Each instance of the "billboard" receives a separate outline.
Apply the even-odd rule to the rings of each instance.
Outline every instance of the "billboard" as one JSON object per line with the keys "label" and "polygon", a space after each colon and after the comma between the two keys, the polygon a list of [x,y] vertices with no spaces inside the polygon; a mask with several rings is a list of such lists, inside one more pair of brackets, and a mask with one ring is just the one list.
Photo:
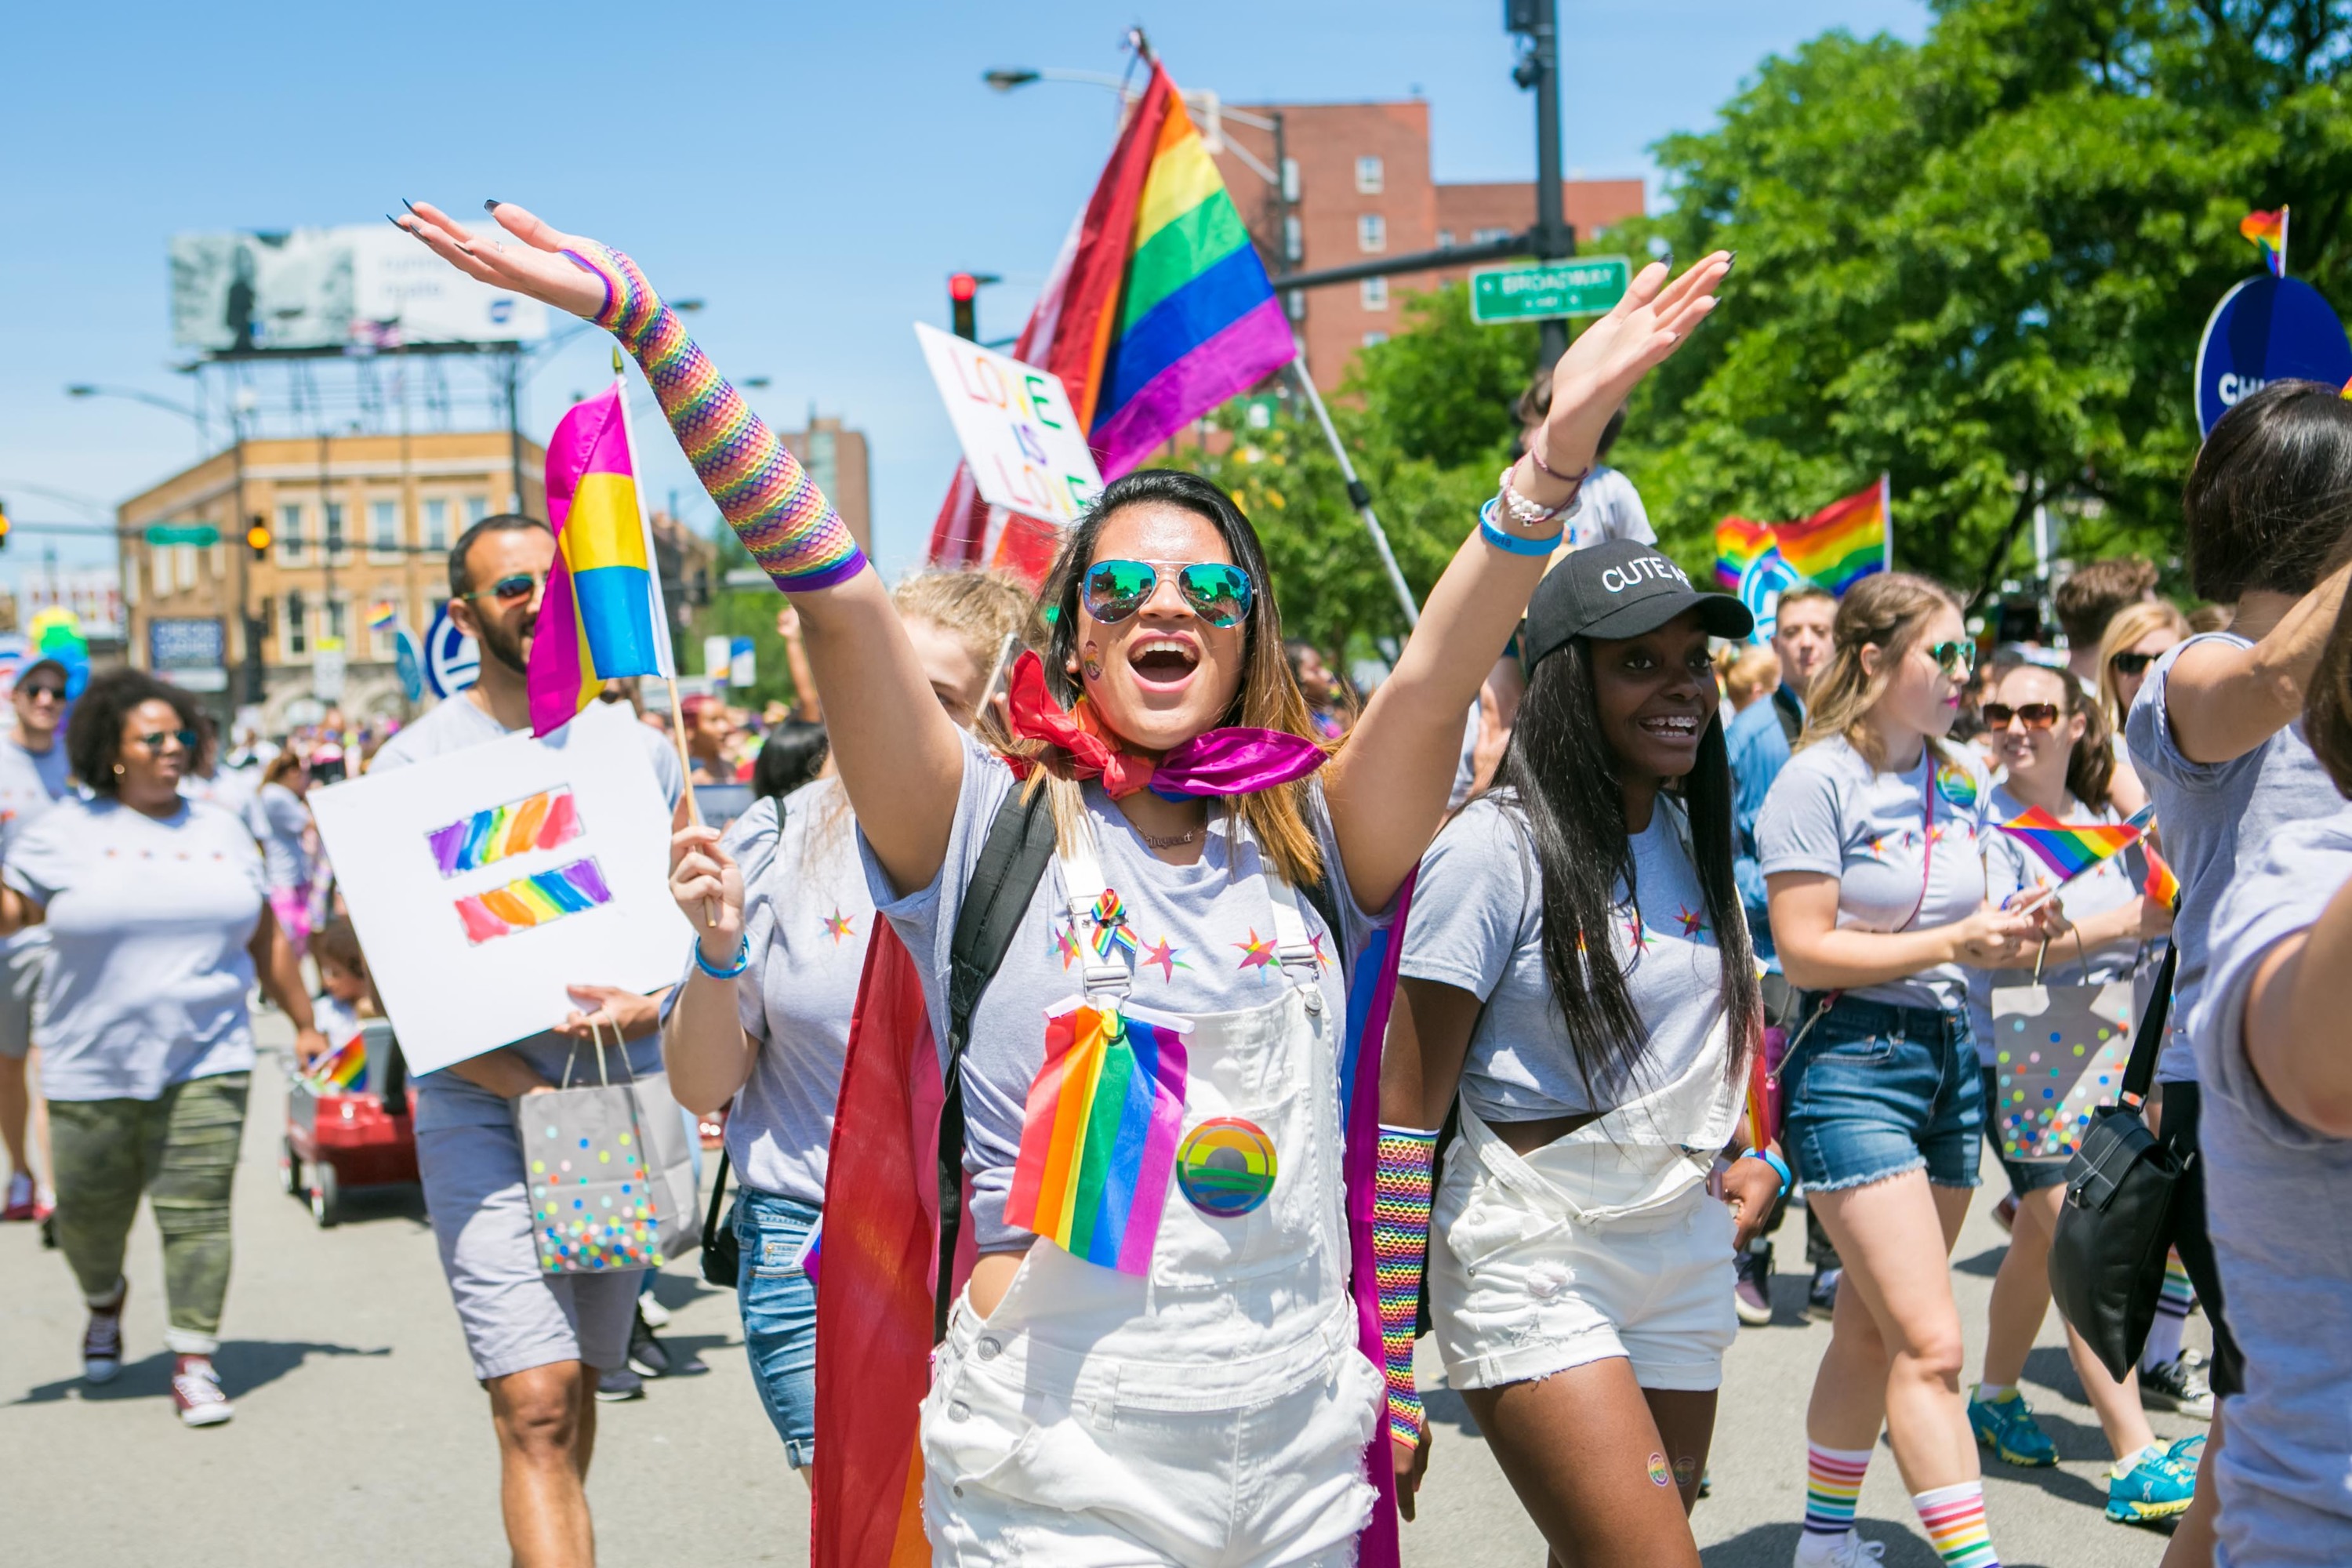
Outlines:
{"label": "billboard", "polygon": [[355,226],[272,233],[229,231],[173,235],[169,245],[173,341],[176,346],[215,353],[389,348],[411,344],[531,342],[546,336],[549,320],[544,304],[467,279],[391,226]]}
{"label": "billboard", "polygon": [[126,624],[119,575],[114,568],[87,568],[64,571],[27,572],[21,574],[17,595],[20,625],[29,625],[34,616],[52,607],[72,612],[85,636],[101,638],[122,638]]}

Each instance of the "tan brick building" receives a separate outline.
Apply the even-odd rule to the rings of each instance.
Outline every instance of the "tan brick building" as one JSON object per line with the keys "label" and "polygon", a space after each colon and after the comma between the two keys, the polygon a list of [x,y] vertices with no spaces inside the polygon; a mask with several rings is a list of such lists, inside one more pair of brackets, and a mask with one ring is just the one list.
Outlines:
{"label": "tan brick building", "polygon": [[807,429],[780,433],[781,441],[806,468],[811,478],[840,514],[862,549],[871,553],[871,484],[868,444],[863,433],[845,428],[838,417],[815,416],[813,411]]}
{"label": "tan brick building", "polygon": [[[1230,152],[1219,151],[1215,158],[1245,222],[1270,254],[1286,254],[1291,271],[1309,271],[1523,232],[1535,220],[1533,183],[1438,184],[1431,172],[1429,105],[1423,100],[1388,102],[1236,106],[1257,117],[1284,116],[1291,231],[1284,235],[1276,189]],[[1437,283],[1435,274],[1420,273],[1303,291],[1294,315],[1318,388],[1335,389],[1357,350],[1401,329],[1402,294]],[[1643,212],[1643,184],[1638,179],[1562,182],[1567,219],[1580,237]],[[1226,117],[1220,121],[1221,140],[1242,146],[1266,168],[1274,168],[1273,134]]]}

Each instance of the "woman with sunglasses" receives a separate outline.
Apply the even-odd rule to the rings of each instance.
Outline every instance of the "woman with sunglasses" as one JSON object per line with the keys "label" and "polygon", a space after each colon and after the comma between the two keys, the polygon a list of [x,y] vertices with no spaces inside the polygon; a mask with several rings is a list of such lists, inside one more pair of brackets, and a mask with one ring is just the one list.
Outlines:
{"label": "woman with sunglasses", "polygon": [[1975,661],[1956,603],[1938,584],[1906,574],[1866,576],[1839,604],[1830,662],[1814,682],[1800,748],[1774,783],[1757,828],[1774,937],[1788,981],[1803,993],[1797,1034],[1780,1069],[1785,1106],[1784,1144],[1845,1266],[1808,1416],[1809,1495],[1797,1564],[1853,1564],[1876,1554],[1852,1530],[1856,1494],[1883,1422],[1913,1502],[1947,1563],[1975,1568],[1996,1562],[1986,1528],[1977,1453],[1959,1395],[1963,1342],[1948,1260],[1977,1180],[1984,1100],[1969,1036],[1966,966],[2015,963],[2056,917],[2004,912],[1987,901],[1981,852],[1990,784],[1966,750],[1945,742]]}
{"label": "woman with sunglasses", "polygon": [[[1731,1258],[1769,1216],[1785,1184],[1785,1164],[1769,1146],[1722,1174],[1730,1211],[1709,1194],[1708,1174],[1735,1143],[1749,1047],[1761,1034],[1761,1004],[1732,867],[1732,786],[1707,640],[1747,636],[1753,618],[1731,595],[1699,593],[1654,549],[1613,540],[1570,554],[1534,594],[1521,642],[1531,662],[1527,693],[1493,792],[1475,798],[1441,831],[1422,866],[1415,897],[1439,914],[1408,930],[1383,1069],[1384,1120],[1405,1127],[1438,1125],[1458,1102],[1462,1135],[1447,1160],[1430,1228],[1430,1308],[1450,1387],[1461,1392],[1558,1563],[1698,1564],[1687,1521],[1711,1441],[1724,1352],[1737,1334]],[[1399,1289],[1396,1331],[1410,1346],[1410,1290]]]}
{"label": "woman with sunglasses", "polygon": [[[37,1001],[48,963],[47,931],[35,927],[0,943],[0,1130],[11,1169],[0,1220],[42,1222],[53,1212],[52,1159],[46,1111],[28,1088],[37,1083],[37,1051],[32,1041]],[[0,860],[8,844],[71,792],[69,762],[58,732],[65,717],[68,672],[58,660],[42,658],[20,671],[11,697],[15,731],[0,742]],[[27,1136],[38,1154],[38,1183],[28,1154]]]}
{"label": "woman with sunglasses", "polygon": [[[2064,1192],[2065,1159],[2016,1160],[2003,1152],[2003,1127],[2022,1120],[2023,1047],[2015,1039],[2024,1024],[1997,1035],[1991,1015],[1992,988],[2028,983],[2018,971],[1974,967],[1969,972],[1970,1023],[1985,1090],[1985,1137],[2000,1159],[2018,1205],[2011,1242],[1993,1285],[1981,1380],[1969,1399],[1968,1416],[1980,1446],[2006,1463],[2031,1468],[2054,1467],[2059,1456],[2016,1388],[2051,1301],[2047,1258]],[[1987,820],[2004,824],[2035,809],[2062,823],[2116,826],[2125,820],[2111,793],[2116,766],[2102,716],[2066,671],[2014,659],[1997,663],[1982,712],[2001,778],[1992,788]],[[2171,928],[2170,910],[2140,892],[2137,853],[2121,854],[2063,883],[2015,837],[1995,830],[1984,838],[1988,899],[2006,909],[2054,898],[2068,925],[2034,955],[2042,983],[2053,985],[2096,984],[2134,978]],[[2156,1524],[2187,1510],[2194,1489],[2194,1456],[2159,1445],[2147,1422],[2135,1377],[2117,1384],[2070,1325],[2066,1331],[2069,1355],[2112,1447],[2106,1516],[2118,1522]]]}
{"label": "woman with sunglasses", "polygon": [[53,947],[42,1015],[37,1027],[57,1166],[57,1240],[85,1296],[84,1379],[93,1384],[112,1380],[123,1362],[124,1243],[144,1192],[163,1238],[174,1407],[188,1426],[215,1425],[234,1413],[212,1364],[230,1269],[229,1200],[256,1049],[247,998],[257,981],[297,1026],[297,1053],[304,1062],[324,1051],[296,959],[268,906],[262,857],[240,818],[178,793],[198,741],[191,698],[141,671],[117,670],[94,678],[71,710],[65,747],[88,795],[63,800],[8,843],[0,904],[0,935],[45,925]]}
{"label": "woman with sunglasses", "polygon": [[[960,1084],[978,1258],[937,1356],[922,1418],[923,1515],[937,1560],[1069,1563],[1346,1560],[1376,1498],[1363,1469],[1383,1380],[1360,1351],[1349,1289],[1337,1114],[1345,973],[1440,823],[1464,714],[1539,579],[1611,412],[1707,314],[1730,258],[1714,255],[1673,282],[1654,265],[1560,362],[1551,415],[1429,595],[1419,630],[1329,765],[1287,668],[1257,534],[1224,493],[1195,476],[1152,470],[1114,481],[1073,531],[1047,580],[1051,652],[1015,666],[1008,704],[1036,789],[1052,804],[1057,850],[973,1019]],[[879,907],[924,969],[932,1021],[943,1027],[950,936],[998,807],[1024,784],[941,712],[878,579],[799,467],[719,376],[628,258],[494,203],[504,241],[478,240],[430,206],[402,224],[460,269],[609,325],[639,359],[720,509],[797,606]],[[1046,1064],[1049,1037],[1058,1054],[1118,1063],[1151,1134],[1110,1149],[1086,1238],[1057,1223],[1095,1168],[1045,1160],[1060,1100]],[[698,932],[698,963],[727,976],[749,965],[731,912]],[[679,891],[726,899],[720,880]]]}

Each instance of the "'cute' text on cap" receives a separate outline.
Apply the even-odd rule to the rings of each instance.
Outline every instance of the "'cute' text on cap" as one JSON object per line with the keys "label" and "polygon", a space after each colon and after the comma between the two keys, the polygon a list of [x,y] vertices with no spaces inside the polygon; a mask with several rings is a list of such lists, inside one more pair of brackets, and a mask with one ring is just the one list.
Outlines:
{"label": "'cute' text on cap", "polygon": [[1687,575],[1671,561],[1659,556],[1643,556],[1622,565],[1605,568],[1599,578],[1605,589],[1613,595],[1653,580],[1678,583],[1686,587],[1690,584]]}

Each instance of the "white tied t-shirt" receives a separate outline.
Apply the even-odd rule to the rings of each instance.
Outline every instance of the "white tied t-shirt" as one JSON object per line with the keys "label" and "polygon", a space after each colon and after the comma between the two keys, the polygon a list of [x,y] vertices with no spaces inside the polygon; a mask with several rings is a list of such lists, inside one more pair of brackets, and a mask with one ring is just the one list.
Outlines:
{"label": "white tied t-shirt", "polygon": [[[1985,873],[1980,847],[1990,786],[1979,763],[1963,749],[1925,750],[1919,762],[1902,773],[1876,769],[1840,735],[1808,744],[1780,771],[1767,797],[1757,828],[1761,875],[1801,870],[1832,875],[1840,880],[1838,925],[1879,932],[1932,929],[1963,920],[1985,901]],[[1940,964],[1895,981],[1849,990],[1848,996],[1896,1005],[1958,1010],[1967,1002],[1968,973],[1958,964]]]}
{"label": "white tied t-shirt", "polygon": [[45,1005],[34,1036],[43,1053],[43,1093],[51,1100],[156,1099],[172,1084],[252,1068],[254,1044],[247,1000],[257,978],[249,949],[267,891],[261,856],[241,819],[209,805],[184,801],[172,817],[157,820],[105,797],[61,801],[11,842],[5,875],[8,886],[43,904],[53,949]]}

